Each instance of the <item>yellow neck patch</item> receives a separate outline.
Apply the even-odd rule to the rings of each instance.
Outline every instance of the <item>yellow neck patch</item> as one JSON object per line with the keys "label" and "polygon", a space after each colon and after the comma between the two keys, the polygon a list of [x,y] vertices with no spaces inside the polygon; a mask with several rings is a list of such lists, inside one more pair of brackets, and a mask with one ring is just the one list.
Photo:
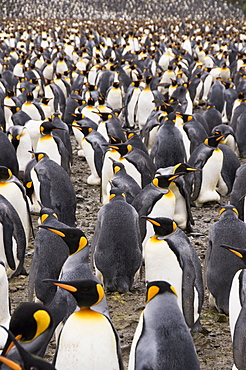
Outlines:
{"label": "yellow neck patch", "polygon": [[37,323],[37,328],[36,333],[33,339],[37,338],[40,334],[44,332],[49,326],[51,321],[50,315],[44,310],[39,310],[35,312],[33,316]]}
{"label": "yellow neck patch", "polygon": [[160,288],[156,286],[152,286],[148,289],[147,296],[147,303],[159,293],[160,289]]}

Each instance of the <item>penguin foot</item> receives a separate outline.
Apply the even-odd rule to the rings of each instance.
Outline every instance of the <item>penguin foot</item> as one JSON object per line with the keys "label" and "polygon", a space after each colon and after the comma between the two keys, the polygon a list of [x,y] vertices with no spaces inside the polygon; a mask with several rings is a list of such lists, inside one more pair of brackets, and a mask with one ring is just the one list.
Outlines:
{"label": "penguin foot", "polygon": [[204,327],[202,325],[200,321],[200,319],[198,319],[195,323],[192,329],[191,330],[191,334],[193,337],[196,333],[200,333],[204,335],[207,335],[211,332]]}

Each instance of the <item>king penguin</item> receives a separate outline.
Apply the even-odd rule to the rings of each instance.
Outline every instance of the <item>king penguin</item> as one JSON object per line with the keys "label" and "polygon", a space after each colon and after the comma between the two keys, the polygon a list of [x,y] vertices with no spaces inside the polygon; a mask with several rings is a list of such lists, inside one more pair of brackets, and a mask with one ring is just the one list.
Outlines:
{"label": "king penguin", "polygon": [[24,267],[24,262],[26,247],[26,237],[22,222],[16,210],[12,205],[4,196],[0,195],[0,259],[5,264],[8,277],[13,277],[22,274],[27,275],[26,271]]}
{"label": "king penguin", "polygon": [[147,289],[146,306],[141,314],[138,325],[135,332],[131,348],[129,362],[128,370],[135,370],[149,368],[164,370],[166,369],[173,370],[200,370],[199,362],[193,342],[192,338],[179,307],[177,303],[177,294],[174,287],[167,282],[163,281],[154,281],[147,284]]}
{"label": "king penguin", "polygon": [[110,193],[110,199],[109,203],[104,205],[99,211],[95,231],[92,242],[92,257],[93,263],[96,269],[96,273],[99,280],[103,282],[106,291],[111,291],[128,292],[132,287],[136,273],[140,269],[142,257],[138,215],[136,211],[131,205],[126,202],[125,194],[119,189],[112,189]]}
{"label": "king penguin", "polygon": [[213,224],[209,231],[209,239],[208,246],[205,257],[205,264],[204,271],[206,284],[210,293],[210,305],[216,307],[218,311],[229,315],[229,295],[233,277],[238,270],[244,268],[244,263],[236,256],[229,251],[220,247],[223,245],[231,245],[232,248],[240,248],[244,243],[246,236],[246,224],[238,218],[238,210],[232,205],[224,206],[220,211],[221,219]]}
{"label": "king penguin", "polygon": [[[102,300],[104,296],[104,291],[101,285],[93,280],[87,280],[64,281],[50,281],[54,284],[70,292],[76,300],[80,310],[72,314],[66,322],[60,335],[55,357],[54,365],[57,370],[62,370],[70,368],[74,370],[80,370],[82,366],[86,370],[90,370],[94,368],[108,368],[118,370],[122,370],[123,366],[121,354],[119,338],[117,333],[108,317],[92,310],[91,308]],[[86,336],[81,336],[81,332],[86,332]],[[100,326],[100,332],[97,330]]]}
{"label": "king penguin", "polygon": [[132,206],[136,209],[139,215],[140,219],[140,226],[141,238],[143,246],[144,246],[146,242],[154,233],[153,227],[150,223],[146,224],[146,220],[140,216],[159,217],[167,217],[173,220],[175,209],[175,195],[169,188],[170,183],[175,179],[182,175],[183,173],[176,174],[172,174],[171,169],[169,173],[154,178],[151,183],[145,186],[132,202]]}
{"label": "king penguin", "polygon": [[[1,307],[0,316],[0,325],[1,325],[7,328],[9,327],[10,317],[9,293],[9,287],[8,280],[4,263],[0,259],[0,303]],[[0,350],[3,349],[7,339],[7,334],[2,329],[0,332]]]}
{"label": "king penguin", "polygon": [[35,194],[35,199],[48,208],[52,208],[57,215],[60,221],[63,222],[69,226],[75,226],[76,220],[75,212],[76,210],[76,195],[70,178],[66,171],[62,167],[52,160],[44,153],[37,152],[39,153],[34,153],[36,161],[30,171],[31,181],[28,182],[26,186],[32,187],[33,186]]}
{"label": "king penguin", "polygon": [[238,249],[228,244],[226,245],[222,245],[222,247],[236,255],[238,259],[240,258],[244,264],[244,268],[238,270],[234,276],[231,286],[229,300],[229,321],[232,341],[233,347],[233,354],[234,364],[232,368],[234,370],[238,370],[240,369],[245,370],[246,366],[245,365],[245,311],[246,307],[245,306],[246,272],[245,265],[246,267],[246,253],[244,248],[242,248],[242,244]]}
{"label": "king penguin", "polygon": [[189,159],[188,163],[191,167],[196,168],[202,170],[194,172],[193,191],[191,199],[194,203],[196,207],[201,207],[204,203],[213,201],[218,203],[220,200],[220,196],[216,189],[221,173],[223,162],[223,152],[218,148],[218,144],[223,142],[225,135],[214,135],[209,137],[201,144],[194,150]]}
{"label": "king penguin", "polygon": [[237,169],[235,179],[230,196],[230,203],[234,205],[235,205],[236,209],[238,210],[239,218],[240,219],[244,221],[246,220],[246,208],[245,204],[246,198],[245,200],[246,192],[245,184],[246,174],[246,164],[243,164]]}
{"label": "king penguin", "polygon": [[144,249],[145,271],[145,280],[148,282],[158,280],[164,280],[170,282],[174,287],[178,294],[178,303],[180,308],[184,315],[188,327],[193,331],[202,330],[199,318],[203,304],[204,294],[201,265],[196,252],[190,241],[184,232],[178,228],[176,223],[169,218],[161,217],[154,218],[146,216],[147,221],[153,225],[154,230],[154,234],[146,243]]}
{"label": "king penguin", "polygon": [[66,172],[70,175],[70,155],[61,138],[57,136],[52,135],[52,131],[60,129],[60,130],[64,130],[63,124],[58,124],[56,125],[52,122],[48,121],[44,121],[40,126],[40,137],[37,143],[36,150],[38,152],[42,152],[46,153],[49,157],[51,159],[63,167]]}
{"label": "king penguin", "polygon": [[0,194],[13,206],[17,213],[24,229],[26,241],[28,243],[32,228],[31,216],[30,215],[29,205],[25,189],[21,182],[15,177],[9,169],[3,166],[0,166]]}
{"label": "king penguin", "polygon": [[9,139],[13,145],[15,149],[18,162],[19,166],[19,172],[18,176],[21,180],[23,177],[24,171],[27,164],[32,158],[32,154],[30,152],[32,149],[32,145],[30,136],[28,131],[26,127],[24,126],[15,125],[10,127],[7,133],[7,135]]}
{"label": "king penguin", "polygon": [[[50,304],[56,293],[56,287],[48,285],[43,283],[43,280],[48,278],[53,279],[58,279],[62,267],[69,254],[68,247],[61,237],[54,233],[44,228],[39,228],[35,236],[34,243],[34,252],[30,269],[28,289],[28,300],[32,301],[35,293],[35,301],[42,303],[46,306]],[[53,209],[42,206],[40,213],[40,221],[42,225],[48,225],[51,227],[69,228],[69,226],[59,221],[58,218]]]}
{"label": "king penguin", "polygon": [[19,166],[15,150],[13,146],[10,142],[8,138],[6,133],[2,131],[2,128],[0,124],[0,145],[1,149],[0,164],[1,166],[5,166],[11,170],[14,176],[18,177],[19,170]]}

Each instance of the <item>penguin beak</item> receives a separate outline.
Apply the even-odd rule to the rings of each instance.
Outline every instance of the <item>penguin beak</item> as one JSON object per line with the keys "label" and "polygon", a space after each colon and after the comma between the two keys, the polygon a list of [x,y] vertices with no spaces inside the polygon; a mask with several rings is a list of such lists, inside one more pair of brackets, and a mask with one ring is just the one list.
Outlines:
{"label": "penguin beak", "polygon": [[40,225],[37,227],[42,228],[43,228],[52,232],[62,237],[65,237],[65,234],[58,230],[52,228],[46,225]]}
{"label": "penguin beak", "polygon": [[243,255],[238,251],[234,249],[230,246],[226,245],[220,245],[220,247],[224,248],[230,251],[240,258],[243,259]]}
{"label": "penguin beak", "polygon": [[6,365],[10,368],[14,370],[22,370],[22,367],[20,365],[13,361],[3,356],[0,356],[0,362],[4,363]]}
{"label": "penguin beak", "polygon": [[60,282],[56,280],[49,279],[46,279],[42,280],[42,282],[47,283],[52,283],[57,286],[62,288],[63,289],[64,289],[71,292],[77,292],[77,288],[71,285],[63,283],[64,282]]}

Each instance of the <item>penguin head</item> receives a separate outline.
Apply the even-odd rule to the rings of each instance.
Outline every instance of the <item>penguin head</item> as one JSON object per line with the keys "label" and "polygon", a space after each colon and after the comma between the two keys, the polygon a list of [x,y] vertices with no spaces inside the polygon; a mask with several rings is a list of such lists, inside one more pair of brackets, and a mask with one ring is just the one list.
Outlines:
{"label": "penguin head", "polygon": [[9,139],[13,145],[15,149],[16,150],[19,144],[21,137],[25,135],[25,132],[26,128],[22,126],[18,125],[13,125],[15,126],[11,126],[7,132],[7,135]]}
{"label": "penguin head", "polygon": [[132,150],[132,146],[130,144],[124,143],[119,143],[115,144],[104,144],[110,148],[117,150],[120,154],[121,156],[122,157],[127,154]]}
{"label": "penguin head", "polygon": [[88,241],[83,231],[77,228],[69,228],[71,227],[63,228],[59,228],[51,226],[47,224],[42,224],[44,225],[39,225],[40,228],[43,228],[48,230],[58,235],[63,238],[63,239],[66,243],[69,249],[70,255],[72,255],[78,252],[84,248],[88,245]]}
{"label": "penguin head", "polygon": [[201,169],[197,169],[190,166],[186,163],[182,162],[174,166],[173,170],[173,174],[178,174],[183,175],[188,174],[195,171],[199,171]]}
{"label": "penguin head", "polygon": [[155,232],[155,235],[162,237],[168,235],[172,233],[177,229],[177,225],[172,219],[165,217],[161,217],[153,218],[146,216],[141,216],[141,218],[144,218],[152,224]]}
{"label": "penguin head", "polygon": [[[31,342],[44,332],[52,327],[53,323],[51,314],[49,310],[43,305],[38,303],[30,302],[23,302],[16,308],[10,320],[9,329],[16,339],[22,342]],[[12,340],[9,335],[5,344],[4,348],[2,352],[3,355],[8,354],[13,345]]]}
{"label": "penguin head", "polygon": [[100,116],[103,122],[104,122],[112,118],[113,118],[113,116],[112,112],[102,112],[98,111],[100,112],[95,111],[94,113],[95,113],[99,116]]}
{"label": "penguin head", "polygon": [[82,132],[85,137],[89,135],[93,130],[94,129],[86,124],[84,124],[80,122],[73,122],[72,125],[72,127],[77,129]]}
{"label": "penguin head", "polygon": [[223,139],[228,135],[224,134],[215,134],[211,136],[210,136],[206,139],[205,139],[204,143],[209,146],[215,148],[217,148],[218,144],[223,143]]}
{"label": "penguin head", "polygon": [[109,158],[112,162],[113,170],[114,174],[115,174],[120,171],[123,170],[125,170],[125,167],[123,163],[115,160],[113,158],[109,157]]}
{"label": "penguin head", "polygon": [[50,282],[57,286],[58,286],[68,291],[73,295],[76,300],[79,307],[81,308],[86,307],[90,307],[97,304],[103,299],[104,295],[104,290],[101,284],[93,280],[85,279],[70,281],[59,281],[47,279],[42,281],[46,282]]}
{"label": "penguin head", "polygon": [[48,222],[51,218],[54,219],[54,218],[58,219],[58,217],[56,213],[55,213],[53,209],[43,206],[40,202],[39,202],[38,202],[41,207],[40,213],[39,218],[40,216],[40,220],[42,224],[47,220]]}
{"label": "penguin head", "polygon": [[58,124],[59,123],[55,124],[51,121],[47,120],[43,122],[42,123],[40,126],[40,131],[41,135],[50,135],[51,131],[61,129],[59,130],[64,130],[64,127]]}
{"label": "penguin head", "polygon": [[32,153],[38,163],[41,159],[45,158],[49,158],[47,154],[43,152],[36,152],[30,151],[28,152]]}
{"label": "penguin head", "polygon": [[12,173],[10,169],[4,166],[0,166],[0,182],[4,182],[10,180],[12,176]]}
{"label": "penguin head", "polygon": [[118,199],[116,200],[122,200],[126,201],[126,196],[124,192],[119,188],[113,187],[110,191],[109,199],[110,201]]}
{"label": "penguin head", "polygon": [[212,131],[213,136],[214,135],[219,135],[217,136],[224,135],[226,138],[226,136],[231,135],[235,137],[234,131],[232,127],[228,125],[224,124],[220,124],[220,125],[214,127]]}
{"label": "penguin head", "polygon": [[176,295],[177,297],[177,293],[174,287],[167,282],[165,281],[152,281],[147,284],[147,290],[146,299],[146,303],[148,303],[158,294],[163,294],[166,292],[168,292]]}
{"label": "penguin head", "polygon": [[173,174],[169,172],[170,173],[164,173],[158,176],[154,177],[153,181],[152,179],[152,184],[157,187],[160,188],[168,188],[171,182],[180,176],[184,174],[182,173]]}
{"label": "penguin head", "polygon": [[220,216],[225,217],[228,215],[232,215],[237,218],[238,218],[239,213],[235,206],[231,204],[227,204],[229,205],[224,206],[220,209],[220,213],[219,211]]}

